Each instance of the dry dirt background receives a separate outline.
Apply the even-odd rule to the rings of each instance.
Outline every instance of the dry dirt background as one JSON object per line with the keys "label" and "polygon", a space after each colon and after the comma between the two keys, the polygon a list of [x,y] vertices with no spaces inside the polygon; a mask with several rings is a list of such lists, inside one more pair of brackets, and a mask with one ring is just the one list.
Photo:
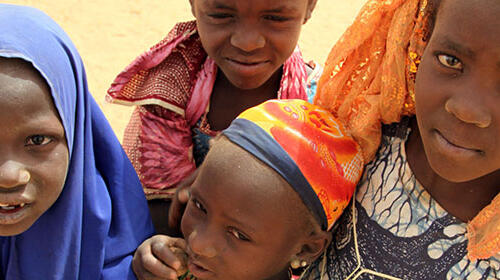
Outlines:
{"label": "dry dirt background", "polygon": [[[60,24],[73,40],[79,51],[85,64],[88,77],[89,87],[94,97],[106,115],[119,139],[121,139],[132,109],[126,106],[109,104],[104,101],[104,95],[109,85],[117,74],[137,56],[162,39],[176,22],[189,20],[193,19],[188,0],[2,0],[1,3],[8,3],[33,6],[43,10]],[[306,61],[311,60],[321,63],[325,60],[331,47],[352,21],[365,0],[319,0],[310,22],[304,25],[299,43]]]}

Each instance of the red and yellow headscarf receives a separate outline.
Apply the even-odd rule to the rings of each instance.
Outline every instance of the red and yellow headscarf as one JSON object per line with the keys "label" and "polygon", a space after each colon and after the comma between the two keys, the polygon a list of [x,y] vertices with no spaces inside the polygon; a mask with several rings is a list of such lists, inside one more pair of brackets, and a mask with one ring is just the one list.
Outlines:
{"label": "red and yellow headscarf", "polygon": [[310,104],[302,100],[271,100],[247,110],[241,114],[223,133],[229,140],[246,150],[271,167],[286,180],[299,195],[306,205],[322,224],[324,230],[330,229],[349,203],[363,170],[363,161],[360,147],[350,136],[342,125],[334,118],[332,114],[318,106]]}

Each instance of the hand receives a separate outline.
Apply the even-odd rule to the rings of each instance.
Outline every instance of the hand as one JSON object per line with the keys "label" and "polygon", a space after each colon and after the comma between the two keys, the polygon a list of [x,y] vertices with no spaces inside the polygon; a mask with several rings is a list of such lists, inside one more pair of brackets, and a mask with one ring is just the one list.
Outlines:
{"label": "hand", "polygon": [[196,169],[193,173],[188,176],[181,182],[178,185],[177,191],[172,199],[171,205],[169,211],[168,224],[169,228],[177,230],[180,232],[180,224],[183,213],[190,196],[190,189],[197,176],[199,169]]}
{"label": "hand", "polygon": [[187,271],[186,265],[187,265],[186,243],[184,239],[178,238],[174,238],[164,235],[155,235],[142,243],[135,252],[132,262],[132,269],[139,280],[153,280],[168,279],[175,280]]}

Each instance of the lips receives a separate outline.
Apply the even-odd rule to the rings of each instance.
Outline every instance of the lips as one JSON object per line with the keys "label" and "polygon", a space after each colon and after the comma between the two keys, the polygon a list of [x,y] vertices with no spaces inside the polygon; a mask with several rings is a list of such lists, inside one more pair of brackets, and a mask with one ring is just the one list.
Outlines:
{"label": "lips", "polygon": [[450,134],[445,134],[440,131],[436,130],[436,138],[439,145],[444,152],[448,152],[458,156],[463,155],[477,155],[483,152],[479,149],[478,149],[471,144],[465,142],[461,140],[463,138],[458,138]]}
{"label": "lips", "polygon": [[198,279],[209,279],[214,276],[213,272],[207,268],[207,266],[201,263],[190,258],[188,262],[188,268],[191,273]]}
{"label": "lips", "polygon": [[0,225],[4,225],[15,224],[19,222],[26,216],[28,208],[30,207],[30,204],[26,203],[16,203],[8,202],[10,203],[0,202]]}
{"label": "lips", "polygon": [[266,60],[254,60],[238,59],[226,58],[226,62],[227,61],[229,66],[242,75],[247,76],[255,75],[256,74],[263,71],[270,61]]}
{"label": "lips", "polygon": [[14,204],[7,203],[1,203],[0,201],[0,211],[2,211],[2,212],[15,210],[15,209],[24,207],[27,204],[25,203],[12,203]]}

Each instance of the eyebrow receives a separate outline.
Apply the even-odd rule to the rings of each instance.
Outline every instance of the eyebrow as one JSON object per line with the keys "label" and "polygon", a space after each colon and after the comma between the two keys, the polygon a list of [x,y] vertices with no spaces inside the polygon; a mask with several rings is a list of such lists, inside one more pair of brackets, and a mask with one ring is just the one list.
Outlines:
{"label": "eyebrow", "polygon": [[216,9],[221,9],[225,10],[236,11],[236,9],[230,6],[229,6],[217,1],[209,1],[208,3],[206,2],[208,6],[212,6]]}
{"label": "eyebrow", "polygon": [[440,38],[439,43],[439,44],[460,54],[466,55],[467,56],[473,58],[475,57],[475,53],[471,49],[456,42],[445,36],[443,37],[445,38]]}
{"label": "eyebrow", "polygon": [[276,13],[289,12],[293,12],[297,11],[297,8],[295,7],[289,7],[284,5],[282,6],[278,6],[278,7],[266,10],[265,10],[262,12],[269,13]]}

